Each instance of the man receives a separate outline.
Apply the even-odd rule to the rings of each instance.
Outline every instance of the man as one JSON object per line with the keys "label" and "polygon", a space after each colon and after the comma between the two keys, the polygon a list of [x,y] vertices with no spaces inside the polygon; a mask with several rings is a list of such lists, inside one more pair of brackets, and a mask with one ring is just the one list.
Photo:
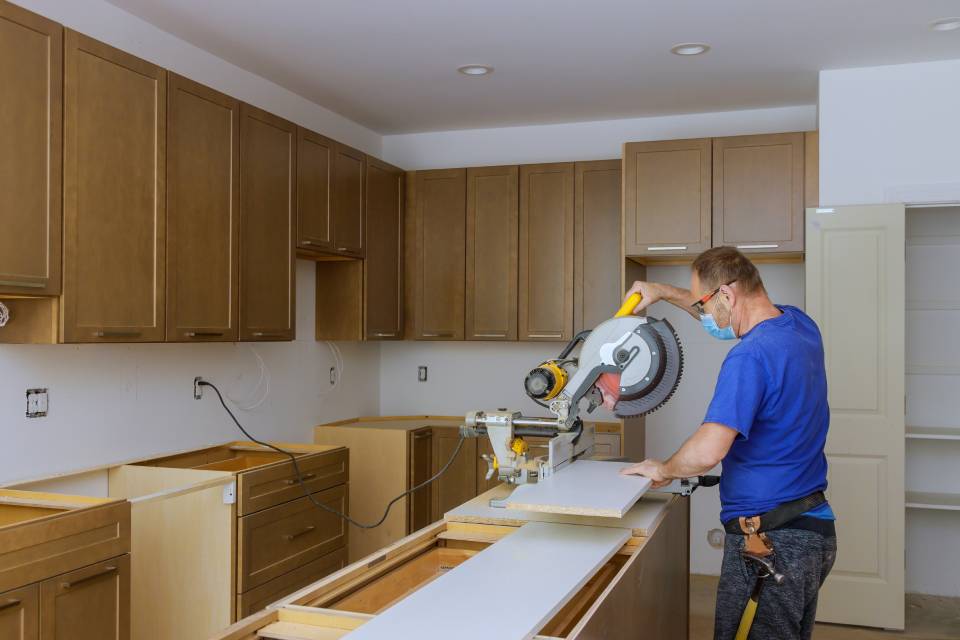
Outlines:
{"label": "man", "polygon": [[[715,616],[715,639],[733,639],[757,578],[756,565],[740,556],[746,545],[772,544],[776,570],[787,577],[780,586],[768,579],[762,591],[750,636],[751,640],[811,638],[819,589],[833,565],[836,553],[834,514],[821,493],[826,487],[827,462],[823,452],[829,421],[822,340],[816,324],[798,308],[772,304],[754,264],[736,249],[721,246],[704,252],[693,262],[690,291],[659,283],[635,282],[627,295],[638,292],[643,296],[635,314],[662,299],[692,314],[713,337],[723,340],[740,339],[724,360],[706,416],[696,432],[665,462],[649,459],[625,469],[624,473],[646,476],[657,489],[676,479],[700,475],[723,463],[720,487],[721,519],[727,532]],[[746,536],[758,515],[763,536]],[[765,523],[771,523],[777,528],[765,531]]]}

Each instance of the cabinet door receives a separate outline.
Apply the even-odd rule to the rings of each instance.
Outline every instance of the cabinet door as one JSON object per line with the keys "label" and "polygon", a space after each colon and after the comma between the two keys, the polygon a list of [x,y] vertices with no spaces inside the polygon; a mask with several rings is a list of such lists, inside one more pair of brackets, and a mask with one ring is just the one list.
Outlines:
{"label": "cabinet door", "polygon": [[466,239],[466,320],[466,338],[470,340],[517,340],[517,303],[519,171],[517,166],[472,168],[467,170]]}
{"label": "cabinet door", "polygon": [[39,636],[39,585],[35,584],[30,586],[6,592],[0,594],[0,638],[7,640],[36,640]]}
{"label": "cabinet door", "polygon": [[520,166],[519,249],[519,336],[521,340],[535,341],[540,340],[565,341],[573,337],[574,163],[554,163]]}
{"label": "cabinet door", "polygon": [[105,562],[100,563],[44,581],[40,586],[40,640],[128,640],[130,636],[130,555],[125,555]]}
{"label": "cabinet door", "polygon": [[64,232],[63,337],[66,342],[159,341],[165,340],[165,181],[166,73],[163,69],[68,29],[65,34],[64,111]]}
{"label": "cabinet door", "polygon": [[308,130],[298,127],[297,152],[297,217],[298,223],[297,246],[302,249],[313,251],[329,251],[333,249],[333,223],[331,215],[331,186],[334,142],[325,137]]}
{"label": "cabinet door", "polygon": [[362,258],[364,254],[364,191],[365,153],[335,142],[333,161],[332,192],[334,248],[337,253]]}
{"label": "cabinet door", "polygon": [[456,457],[450,461],[460,440],[459,431],[456,427],[435,427],[433,431],[432,475],[437,474],[443,466],[450,462],[449,466],[442,476],[434,483],[432,521],[440,520],[446,512],[472,499],[477,495],[476,464],[477,452],[476,448],[477,438],[465,439]]}
{"label": "cabinet door", "polygon": [[168,77],[167,163],[167,341],[234,341],[238,340],[239,226],[239,101],[172,73]]}
{"label": "cabinet door", "polygon": [[296,126],[271,114],[246,104],[241,104],[241,217],[240,340],[293,340],[295,327],[295,260],[293,235],[296,171]]}
{"label": "cabinet door", "polygon": [[462,340],[464,336],[465,236],[466,173],[464,169],[418,171],[413,181],[414,223],[414,237],[411,246],[413,257],[413,294],[414,337],[418,339]]}
{"label": "cabinet door", "polygon": [[777,134],[716,138],[713,143],[713,246],[730,245],[745,251],[763,253],[803,250],[804,204],[804,133]]}
{"label": "cabinet door", "polygon": [[576,163],[575,239],[574,264],[575,281],[574,290],[574,332],[591,329],[614,315],[621,303],[621,197],[621,160],[607,160]]}
{"label": "cabinet door", "polygon": [[403,332],[403,255],[404,195],[403,191],[404,175],[402,170],[368,156],[366,160],[366,256],[363,269],[364,273],[363,293],[365,298],[364,335],[367,340],[401,339]]}
{"label": "cabinet door", "polygon": [[[409,484],[408,488],[412,488],[428,480],[433,474],[433,465],[432,461],[433,451],[433,429],[428,427],[410,432],[408,445],[409,457]],[[433,500],[432,494],[437,484],[433,483],[415,491],[408,498],[408,534],[423,528],[432,522]]]}
{"label": "cabinet door", "polygon": [[62,26],[6,2],[0,2],[0,84],[3,88],[3,107],[0,111],[0,206],[4,232],[0,234],[0,293],[59,295],[61,282],[62,97]]}
{"label": "cabinet door", "polygon": [[624,145],[623,170],[624,250],[626,256],[644,256],[697,254],[711,247],[711,139],[690,139],[666,141],[629,143]]}

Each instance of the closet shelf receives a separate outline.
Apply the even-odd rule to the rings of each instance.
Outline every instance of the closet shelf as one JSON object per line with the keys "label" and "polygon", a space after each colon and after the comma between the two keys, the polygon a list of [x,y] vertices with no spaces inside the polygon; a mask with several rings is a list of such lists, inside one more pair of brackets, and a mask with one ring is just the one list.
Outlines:
{"label": "closet shelf", "polygon": [[960,511],[960,494],[954,493],[944,493],[922,492],[906,491],[906,508],[939,510]]}
{"label": "closet shelf", "polygon": [[906,438],[911,439],[938,440],[953,440],[960,441],[960,427],[937,427],[915,426],[906,426]]}

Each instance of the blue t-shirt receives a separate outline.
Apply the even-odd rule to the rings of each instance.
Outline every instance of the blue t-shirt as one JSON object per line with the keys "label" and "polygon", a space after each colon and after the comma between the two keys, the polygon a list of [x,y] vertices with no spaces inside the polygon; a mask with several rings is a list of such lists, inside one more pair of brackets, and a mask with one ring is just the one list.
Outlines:
{"label": "blue t-shirt", "polygon": [[[827,464],[824,449],[829,423],[823,344],[819,330],[813,320],[795,307],[781,306],[782,315],[761,322],[744,335],[725,358],[704,422],[720,423],[739,432],[723,462],[720,489],[722,521],[765,513],[783,503],[798,499],[827,487]],[[833,514],[828,505],[807,512],[810,516],[833,519]]]}

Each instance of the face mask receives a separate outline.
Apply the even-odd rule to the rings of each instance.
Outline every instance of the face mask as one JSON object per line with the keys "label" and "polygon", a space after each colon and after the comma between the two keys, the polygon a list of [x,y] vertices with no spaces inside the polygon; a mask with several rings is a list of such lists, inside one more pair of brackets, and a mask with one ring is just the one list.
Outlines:
{"label": "face mask", "polygon": [[732,340],[737,338],[732,326],[732,324],[724,328],[719,328],[712,314],[701,314],[700,317],[703,328],[713,337],[720,340]]}

